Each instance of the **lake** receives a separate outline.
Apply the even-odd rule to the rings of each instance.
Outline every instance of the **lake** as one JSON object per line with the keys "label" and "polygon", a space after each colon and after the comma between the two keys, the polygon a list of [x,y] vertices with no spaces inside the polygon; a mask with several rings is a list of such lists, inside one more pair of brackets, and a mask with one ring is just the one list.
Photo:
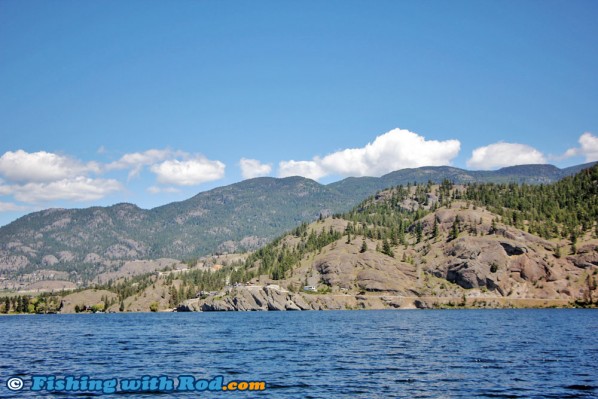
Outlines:
{"label": "lake", "polygon": [[[546,309],[541,310],[432,310],[215,313],[100,314],[16,316],[0,317],[0,398],[130,397],[135,398],[365,398],[598,398],[598,310]],[[216,388],[234,381],[266,382],[265,391],[202,391],[211,382]],[[122,383],[148,383],[162,377],[163,389],[148,389],[159,392],[120,392]],[[61,384],[70,376],[70,387],[79,390],[67,392]],[[83,384],[94,380],[95,390],[82,390]],[[19,381],[24,383],[22,390],[10,391],[7,384],[17,389]]]}

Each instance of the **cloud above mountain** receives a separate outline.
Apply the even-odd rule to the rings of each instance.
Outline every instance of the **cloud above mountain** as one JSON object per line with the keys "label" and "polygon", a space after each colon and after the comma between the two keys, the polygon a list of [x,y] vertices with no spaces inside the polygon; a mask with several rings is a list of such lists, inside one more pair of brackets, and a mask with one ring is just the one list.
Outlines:
{"label": "cloud above mountain", "polygon": [[186,160],[168,160],[154,165],[149,169],[156,175],[158,183],[185,186],[191,186],[223,178],[225,173],[225,164],[219,161],[212,161],[202,156],[198,156],[194,158]]}
{"label": "cloud above mountain", "polygon": [[60,200],[66,200],[80,202],[97,200],[115,192],[123,190],[123,185],[115,179],[96,179],[80,176],[79,177],[63,179],[52,182],[32,182],[24,184],[14,185],[4,185],[0,186],[0,194],[13,196],[18,201],[29,203],[39,203]]}
{"label": "cloud above mountain", "polygon": [[[38,204],[59,201],[90,202],[98,200],[114,193],[125,190],[125,185],[117,178],[103,178],[98,176],[128,169],[128,181],[138,176],[147,167],[155,176],[157,183],[178,186],[191,186],[219,179],[224,176],[225,165],[219,161],[212,161],[203,156],[169,149],[151,149],[146,151],[123,154],[117,161],[106,163],[94,162],[84,162],[69,156],[44,151],[34,152],[27,152],[23,150],[9,151],[0,156],[0,195],[25,203]],[[1,212],[16,211],[23,209],[23,205],[10,202],[2,202]],[[176,191],[176,188],[164,186],[152,186],[147,190],[152,193],[167,193]]]}
{"label": "cloud above mountain", "polygon": [[[0,174],[6,181],[0,182],[0,195],[7,196],[12,196],[15,200],[27,203],[41,203],[57,200],[82,201],[91,201],[96,200],[123,189],[122,184],[116,180],[93,177],[89,175],[102,173],[103,167],[99,162],[84,162],[68,156],[42,151],[29,153],[23,150],[5,152],[0,158]],[[18,211],[24,207],[21,205],[4,202],[2,207],[4,211]]]}
{"label": "cloud above mountain", "polygon": [[272,164],[263,164],[258,160],[254,159],[240,158],[239,165],[241,169],[242,177],[245,179],[249,179],[269,175],[272,170]]}
{"label": "cloud above mountain", "polygon": [[[138,177],[145,167],[156,176],[157,183],[179,186],[193,186],[223,178],[225,174],[225,164],[216,160],[210,160],[202,155],[192,155],[186,152],[167,149],[152,149],[142,152],[127,153],[117,160],[106,165],[107,170],[128,170],[128,180]],[[177,189],[152,186],[147,190],[152,193],[175,192]]]}
{"label": "cloud above mountain", "polygon": [[[155,148],[122,154],[110,160],[110,151],[103,147],[97,151],[98,161],[84,161],[70,155],[45,151],[28,152],[22,149],[7,151],[0,156],[0,212],[18,212],[45,206],[64,206],[60,202],[86,202],[97,201],[112,195],[129,196],[138,190],[155,195],[180,195],[191,192],[198,186],[225,178],[227,166],[222,161],[208,158],[201,154],[168,148]],[[461,142],[455,139],[439,140],[429,139],[420,134],[402,129],[393,129],[376,137],[361,147],[340,149],[322,156],[315,156],[310,159],[280,159],[276,172],[272,163],[266,163],[256,159],[243,157],[238,162],[241,178],[246,179],[275,174],[282,178],[297,175],[317,180],[328,177],[369,176],[380,176],[399,169],[429,166],[451,165],[460,152]],[[546,155],[532,146],[518,143],[500,142],[475,148],[466,163],[469,168],[486,170],[515,165],[546,163],[551,160],[561,160],[573,157],[583,157],[587,163],[598,160],[598,137],[587,131],[578,138],[578,146],[569,149],[560,156]]]}
{"label": "cloud above mountain", "polygon": [[429,140],[416,133],[400,129],[394,129],[377,137],[371,142],[362,147],[339,150],[322,157],[315,157],[311,160],[296,161],[292,160],[279,162],[279,177],[298,175],[317,180],[328,175],[351,176],[379,176],[399,169],[424,166],[431,166],[450,165],[452,161],[459,153],[461,144],[458,140],[447,140],[443,141]]}
{"label": "cloud above mountain", "polygon": [[124,155],[118,160],[105,165],[107,170],[116,170],[129,169],[128,179],[131,179],[139,176],[144,167],[155,165],[159,162],[182,156],[184,157],[188,155],[184,152],[180,151],[175,151],[168,149],[151,149],[143,152],[128,153]]}
{"label": "cloud above mountain", "polygon": [[515,143],[499,142],[474,149],[471,156],[467,162],[467,166],[473,169],[483,170],[487,170],[510,166],[528,164],[543,164],[548,163],[545,155],[538,150],[528,145]]}
{"label": "cloud above mountain", "polygon": [[585,133],[581,135],[578,141],[580,145],[579,147],[575,147],[567,150],[562,158],[567,158],[575,156],[581,156],[585,157],[585,161],[588,162],[598,161],[598,138],[589,132],[585,132]]}
{"label": "cloud above mountain", "polygon": [[70,157],[42,151],[31,153],[21,150],[5,152],[0,158],[0,174],[6,179],[13,182],[50,182],[74,177],[87,174],[91,172],[98,173],[101,171],[100,163],[94,162],[85,163]]}

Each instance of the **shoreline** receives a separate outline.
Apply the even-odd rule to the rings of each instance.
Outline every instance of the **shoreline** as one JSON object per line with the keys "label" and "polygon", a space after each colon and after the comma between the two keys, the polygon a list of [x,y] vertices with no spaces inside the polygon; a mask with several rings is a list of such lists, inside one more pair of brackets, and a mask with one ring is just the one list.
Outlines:
{"label": "shoreline", "polygon": [[[399,311],[454,310],[514,310],[555,309],[598,309],[598,304],[593,304],[589,306],[583,306],[577,305],[573,302],[562,300],[552,300],[525,298],[512,299],[504,302],[504,306],[476,306],[456,304],[449,304],[450,300],[456,298],[437,298],[445,301],[444,303],[440,302],[427,303],[432,306],[420,307],[413,306],[407,307],[394,307],[390,306],[386,307],[358,308],[329,308],[297,310],[262,310],[258,309],[250,310],[190,310],[164,309],[156,312],[146,311],[106,312],[67,312],[45,313],[0,313],[0,317],[5,316],[35,316],[58,315],[83,315],[106,314],[141,314],[164,313],[236,313],[259,312],[295,312],[358,311],[376,311],[380,310]],[[534,306],[529,302],[537,302]]]}

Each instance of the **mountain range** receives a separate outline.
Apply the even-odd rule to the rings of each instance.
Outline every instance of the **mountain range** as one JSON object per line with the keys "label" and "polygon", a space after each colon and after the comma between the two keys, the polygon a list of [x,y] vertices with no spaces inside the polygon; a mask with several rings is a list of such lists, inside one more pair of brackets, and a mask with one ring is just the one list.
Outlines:
{"label": "mountain range", "polygon": [[[85,290],[55,295],[28,311],[43,312],[50,309],[66,313],[103,309],[109,312],[184,311],[235,311],[418,308],[591,307],[598,305],[598,165],[554,183],[545,185],[484,184],[456,185],[449,182],[394,187],[377,192],[348,212],[304,223],[253,252],[231,257],[217,256],[176,270],[176,265],[159,273],[146,273],[127,278],[116,278]],[[22,299],[3,306],[0,297],[0,311],[24,312],[26,301]]]}
{"label": "mountain range", "polygon": [[538,186],[501,184],[454,185],[450,183],[395,187],[381,191],[364,201],[349,212],[302,225],[248,256],[244,267],[230,267],[229,284],[219,291],[189,297],[178,306],[179,311],[282,310],[489,307],[548,307],[593,306],[597,303],[598,247],[598,167],[594,166],[554,184]]}
{"label": "mountain range", "polygon": [[469,171],[447,166],[404,169],[379,177],[352,177],[326,185],[301,177],[276,178],[266,177],[252,179],[200,193],[190,199],[147,210],[126,203],[105,207],[94,207],[83,209],[50,209],[28,214],[7,225],[0,228],[0,277],[13,278],[43,269],[69,273],[68,280],[84,282],[91,281],[96,275],[116,270],[127,260],[169,258],[189,260],[207,254],[251,250],[261,247],[275,237],[305,221],[311,221],[319,217],[348,211],[367,197],[385,188],[412,183],[440,182],[447,180],[460,184],[477,182],[547,184],[557,181],[592,165],[586,164],[563,169],[550,165],[524,165],[505,168],[494,171]]}

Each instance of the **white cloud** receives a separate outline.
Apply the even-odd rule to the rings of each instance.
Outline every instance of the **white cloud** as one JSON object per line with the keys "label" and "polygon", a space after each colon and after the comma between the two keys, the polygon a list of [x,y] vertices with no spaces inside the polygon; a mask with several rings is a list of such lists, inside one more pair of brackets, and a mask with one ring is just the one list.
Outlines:
{"label": "white cloud", "polygon": [[579,149],[577,148],[570,148],[572,149],[568,149],[562,156],[554,156],[553,158],[557,160],[561,160],[575,156],[577,156],[579,151]]}
{"label": "white cloud", "polygon": [[85,164],[78,160],[69,157],[43,151],[31,153],[26,152],[22,150],[18,150],[14,152],[10,151],[3,154],[0,158],[0,173],[7,179],[14,182],[49,182],[74,177],[92,172],[99,173],[101,169],[100,165],[95,162],[90,162]]}
{"label": "white cloud", "polygon": [[326,171],[320,166],[318,160],[310,161],[297,161],[292,160],[288,161],[283,161],[279,162],[279,177],[302,176],[311,179],[318,180],[323,177],[327,175]]}
{"label": "white cloud", "polygon": [[31,209],[25,206],[19,205],[13,203],[5,202],[0,201],[0,212],[20,212],[29,210]]}
{"label": "white cloud", "polygon": [[579,142],[581,145],[581,152],[585,157],[587,162],[598,161],[598,137],[594,136],[591,133],[587,132],[580,137]]}
{"label": "white cloud", "polygon": [[262,164],[259,160],[242,158],[239,162],[243,178],[245,179],[249,179],[262,176],[266,176],[270,174],[272,170],[272,164]]}
{"label": "white cloud", "polygon": [[[151,149],[146,151],[126,154],[116,161],[106,164],[95,162],[85,163],[71,157],[42,151],[33,153],[29,153],[22,150],[5,152],[0,158],[0,196],[10,197],[14,201],[42,205],[46,202],[59,201],[93,201],[124,189],[123,184],[116,179],[96,178],[90,175],[125,169],[129,169],[129,178],[136,177],[145,166],[156,174],[158,183],[166,185],[194,185],[221,178],[224,174],[225,165],[218,161],[211,161],[202,156],[193,156],[185,152],[166,149]],[[152,193],[167,193],[180,192],[176,187],[155,185],[146,190]],[[22,209],[11,202],[0,202],[0,211]],[[105,152],[102,146],[98,152]]]}
{"label": "white cloud", "polygon": [[175,151],[168,149],[151,149],[143,152],[129,153],[124,155],[117,161],[111,163],[106,166],[107,170],[113,170],[130,169],[128,177],[130,179],[137,177],[145,166],[153,165],[159,162],[164,161],[170,158],[175,158],[178,156],[185,157],[189,155],[181,151]]}
{"label": "white cloud", "polygon": [[585,156],[585,162],[589,162],[598,161],[598,137],[595,136],[588,132],[583,133],[578,140],[580,147],[568,149],[562,157],[563,158],[567,158],[575,156]]}
{"label": "white cloud", "polygon": [[394,129],[377,137],[374,141],[361,148],[345,149],[329,154],[322,158],[315,157],[310,161],[282,161],[279,165],[279,176],[284,177],[294,175],[299,175],[317,180],[327,175],[335,174],[343,176],[379,176],[400,169],[413,167],[449,165],[458,154],[460,150],[460,142],[456,140],[448,140],[444,141],[428,140],[416,133],[400,129]]}
{"label": "white cloud", "polygon": [[20,185],[0,186],[0,193],[3,195],[12,195],[16,200],[29,203],[35,203],[58,200],[85,201],[91,201],[99,199],[109,194],[122,190],[123,186],[118,181],[111,179],[96,179],[80,176],[73,178],[60,180],[48,183],[38,182],[33,182]]}
{"label": "white cloud", "polygon": [[538,150],[530,146],[522,144],[501,142],[477,148],[472,151],[472,156],[467,162],[467,166],[474,169],[486,170],[503,167],[528,164],[545,164],[547,161],[545,156]]}
{"label": "white cloud", "polygon": [[209,160],[199,156],[192,159],[182,161],[178,160],[168,160],[158,164],[151,166],[150,170],[156,174],[158,182],[164,184],[169,184],[187,186],[197,185],[205,182],[217,180],[224,177],[225,166],[222,162]]}

